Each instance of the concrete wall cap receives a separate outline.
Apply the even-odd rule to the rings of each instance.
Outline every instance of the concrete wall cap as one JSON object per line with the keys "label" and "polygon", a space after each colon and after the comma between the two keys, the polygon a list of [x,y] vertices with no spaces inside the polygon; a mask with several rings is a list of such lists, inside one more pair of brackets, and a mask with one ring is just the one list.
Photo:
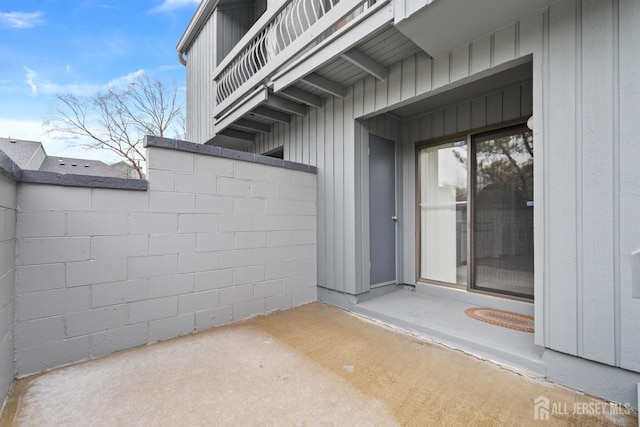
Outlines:
{"label": "concrete wall cap", "polygon": [[278,167],[291,170],[307,172],[308,173],[317,174],[317,167],[310,165],[292,162],[267,156],[215,146],[195,143],[180,140],[148,135],[144,139],[144,146],[147,148],[161,148],[194,153],[237,160]]}
{"label": "concrete wall cap", "polygon": [[63,186],[101,188],[146,191],[149,183],[145,180],[86,175],[66,174],[45,171],[23,170],[20,181],[26,183],[47,184]]}

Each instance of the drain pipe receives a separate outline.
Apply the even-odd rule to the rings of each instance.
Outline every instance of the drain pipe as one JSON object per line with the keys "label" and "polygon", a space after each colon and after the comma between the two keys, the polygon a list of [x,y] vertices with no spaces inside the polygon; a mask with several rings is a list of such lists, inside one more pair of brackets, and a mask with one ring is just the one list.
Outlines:
{"label": "drain pipe", "polygon": [[180,63],[184,66],[188,65],[187,64],[186,58],[184,57],[184,53],[180,52],[177,52],[178,56],[178,59]]}

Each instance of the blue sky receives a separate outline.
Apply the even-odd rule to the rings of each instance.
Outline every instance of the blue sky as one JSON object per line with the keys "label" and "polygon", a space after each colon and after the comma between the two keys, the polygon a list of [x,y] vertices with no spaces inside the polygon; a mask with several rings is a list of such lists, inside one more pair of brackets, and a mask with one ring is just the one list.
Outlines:
{"label": "blue sky", "polygon": [[71,93],[78,96],[95,94],[112,84],[125,83],[134,76],[143,73],[169,83],[174,79],[184,94],[185,69],[178,61],[175,48],[200,0],[3,0],[0,4],[0,86],[0,137],[43,141],[48,155],[97,159],[111,162],[117,159],[107,151],[87,151],[69,146],[63,135],[45,135],[42,125],[55,101],[55,93]]}

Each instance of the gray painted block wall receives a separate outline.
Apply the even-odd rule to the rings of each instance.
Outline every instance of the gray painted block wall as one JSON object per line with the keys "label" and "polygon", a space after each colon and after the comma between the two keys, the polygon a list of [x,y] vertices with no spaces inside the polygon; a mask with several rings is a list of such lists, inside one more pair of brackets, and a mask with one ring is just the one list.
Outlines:
{"label": "gray painted block wall", "polygon": [[15,276],[16,196],[16,183],[14,178],[0,172],[0,408],[4,401],[15,375],[13,334],[14,330],[14,298]]}
{"label": "gray painted block wall", "polygon": [[316,301],[316,174],[241,160],[155,147],[148,150],[148,170],[149,192],[96,188],[80,188],[24,183],[18,187],[16,314],[16,366],[18,377],[154,341],[167,339],[258,315]]}

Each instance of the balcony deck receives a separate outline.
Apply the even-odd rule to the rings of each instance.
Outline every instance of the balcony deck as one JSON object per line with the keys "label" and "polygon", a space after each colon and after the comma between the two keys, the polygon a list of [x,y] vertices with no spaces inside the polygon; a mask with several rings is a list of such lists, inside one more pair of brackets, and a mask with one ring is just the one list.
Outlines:
{"label": "balcony deck", "polygon": [[[233,83],[234,91],[223,91],[214,109],[215,133],[252,141],[256,132],[268,132],[274,123],[290,121],[292,115],[305,115],[309,108],[320,107],[327,96],[345,97],[351,84],[373,75],[377,80],[386,80],[389,65],[420,51],[419,47],[392,26],[393,15],[391,3],[387,0],[370,1],[354,0],[335,1],[334,7],[285,47],[270,61],[259,67],[252,61],[250,69],[245,66]],[[237,46],[222,63],[215,75],[216,81],[222,78],[242,54],[241,46]],[[269,24],[267,18],[261,19],[252,31],[255,35],[244,40],[245,46],[255,46],[256,37],[260,38]],[[279,8],[276,12],[280,13],[285,9]],[[270,19],[278,19],[276,14]]]}

